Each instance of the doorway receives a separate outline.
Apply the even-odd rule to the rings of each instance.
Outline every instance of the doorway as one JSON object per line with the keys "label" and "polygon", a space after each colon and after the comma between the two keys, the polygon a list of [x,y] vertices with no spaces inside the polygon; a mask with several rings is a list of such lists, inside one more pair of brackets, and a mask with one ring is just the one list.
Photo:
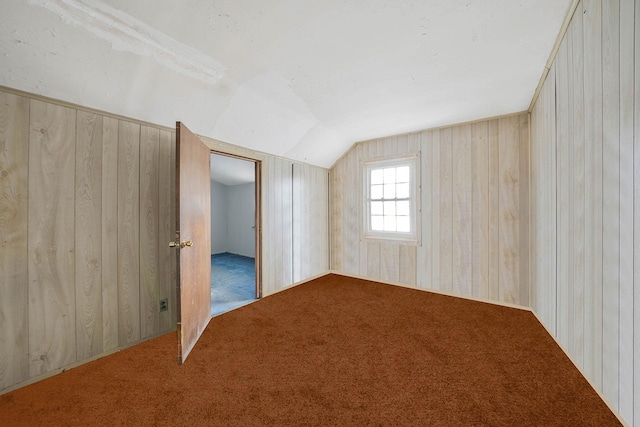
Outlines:
{"label": "doorway", "polygon": [[259,162],[253,160],[235,157],[221,153],[212,152],[210,161],[211,181],[211,316],[218,315],[256,301],[260,297],[259,238],[259,182]]}

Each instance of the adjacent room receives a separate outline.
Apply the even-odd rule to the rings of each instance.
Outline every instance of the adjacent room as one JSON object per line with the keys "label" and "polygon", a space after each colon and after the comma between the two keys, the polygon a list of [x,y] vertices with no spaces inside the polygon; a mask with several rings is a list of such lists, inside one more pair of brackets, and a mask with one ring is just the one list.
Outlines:
{"label": "adjacent room", "polygon": [[212,153],[210,162],[211,168],[211,316],[223,313],[255,301],[259,294],[256,278],[256,211],[255,207],[256,195],[255,163],[251,161]]}
{"label": "adjacent room", "polygon": [[391,425],[640,425],[640,254],[640,0],[230,0],[177,2],[170,0],[4,0],[0,22],[0,424],[38,424]]}

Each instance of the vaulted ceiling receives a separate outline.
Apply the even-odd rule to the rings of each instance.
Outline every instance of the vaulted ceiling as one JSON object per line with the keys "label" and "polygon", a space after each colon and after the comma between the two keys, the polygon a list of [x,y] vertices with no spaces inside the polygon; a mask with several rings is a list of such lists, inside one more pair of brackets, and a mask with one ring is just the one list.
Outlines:
{"label": "vaulted ceiling", "polygon": [[357,141],[521,111],[527,109],[572,0],[63,0],[3,0],[0,16],[0,85],[2,85],[170,127],[179,119],[196,133],[264,152],[327,167]]}

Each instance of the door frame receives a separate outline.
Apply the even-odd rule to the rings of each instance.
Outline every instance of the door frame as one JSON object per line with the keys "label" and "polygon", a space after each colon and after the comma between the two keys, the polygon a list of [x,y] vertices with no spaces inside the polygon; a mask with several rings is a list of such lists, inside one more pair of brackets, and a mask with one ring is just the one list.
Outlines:
{"label": "door frame", "polygon": [[255,273],[256,277],[255,290],[256,299],[262,298],[262,211],[262,173],[262,160],[235,154],[219,150],[211,149],[209,153],[234,158],[247,161],[254,163],[255,195],[254,224],[255,222]]}

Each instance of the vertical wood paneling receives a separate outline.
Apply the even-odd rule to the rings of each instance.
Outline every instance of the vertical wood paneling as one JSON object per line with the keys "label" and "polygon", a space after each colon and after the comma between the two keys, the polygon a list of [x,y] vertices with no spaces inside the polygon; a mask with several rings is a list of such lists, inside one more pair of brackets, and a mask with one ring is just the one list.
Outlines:
{"label": "vertical wood paneling", "polygon": [[140,302],[140,330],[141,338],[146,338],[159,334],[159,302],[158,271],[159,217],[158,172],[160,132],[157,128],[142,126],[140,130],[140,208],[139,224],[140,236],[140,290],[139,294]]}
{"label": "vertical wood paneling", "polygon": [[585,200],[587,208],[585,212],[585,226],[587,233],[585,237],[586,259],[585,279],[587,279],[585,290],[585,358],[584,369],[586,374],[598,388],[602,388],[602,234],[602,97],[601,2],[597,0],[583,0],[584,20],[583,26],[584,40],[585,140],[590,142],[586,144],[585,157]]}
{"label": "vertical wood paneling", "polygon": [[[172,281],[169,300],[171,320],[170,327],[174,329],[174,325],[177,325],[177,280],[178,258],[179,254],[175,254],[173,263],[171,265],[171,275]],[[175,239],[176,223],[177,225],[176,210],[177,198],[175,192],[175,186],[177,171],[174,165],[171,169],[171,181],[173,190],[171,200],[170,217],[171,215],[171,223],[174,224],[172,228],[172,239]],[[174,130],[171,134],[171,164],[176,165],[177,154],[176,133]]]}
{"label": "vertical wood paneling", "polygon": [[519,213],[518,223],[519,233],[519,255],[517,268],[519,268],[519,282],[520,288],[518,294],[518,304],[528,307],[530,305],[529,296],[529,269],[530,265],[529,242],[529,178],[530,174],[529,167],[529,119],[528,115],[524,114],[518,117],[519,121],[518,125],[519,129],[518,155],[519,167]]}
{"label": "vertical wood paneling", "polygon": [[452,247],[453,241],[453,182],[452,173],[453,169],[452,148],[452,128],[447,128],[440,131],[440,225],[440,289],[447,292],[452,292],[453,288],[453,251]]}
{"label": "vertical wood paneling", "polygon": [[473,190],[472,241],[473,263],[473,296],[485,299],[489,299],[489,166],[488,124],[486,121],[472,124],[472,176]]}
{"label": "vertical wood paneling", "polygon": [[[362,211],[359,201],[360,199],[359,185],[362,181],[360,175],[360,165],[356,154],[357,150],[351,150],[346,157],[346,167],[345,172],[346,174],[343,185],[352,190],[347,198],[342,201],[345,203],[345,212],[350,213],[344,217],[343,237],[345,242],[351,242],[355,246],[359,245],[361,228],[360,226]],[[343,267],[347,273],[359,274],[359,258],[357,250],[348,250],[344,252],[344,263]]]}
{"label": "vertical wood paneling", "polygon": [[175,240],[175,209],[173,209],[175,183],[173,174],[175,162],[172,153],[172,134],[167,131],[160,131],[159,136],[158,159],[158,209],[157,213],[158,223],[158,299],[167,299],[169,306],[167,311],[159,313],[159,331],[170,331],[174,326],[171,314],[176,309],[171,300],[171,294],[175,294],[176,280],[175,275],[176,251],[168,246],[168,242]]}
{"label": "vertical wood paneling", "polygon": [[[528,246],[528,177],[521,176],[528,173],[528,115],[523,114],[505,118],[501,127],[498,119],[391,137],[359,143],[334,165],[330,172],[332,181],[332,268],[340,271],[458,294],[518,303],[529,300]],[[362,163],[376,159],[400,157],[420,152],[419,244],[363,239],[361,230],[363,200]],[[501,278],[509,283],[506,293],[500,290],[500,269],[509,269]],[[510,251],[510,258],[500,254],[501,245]],[[504,142],[501,150],[501,137]]]}
{"label": "vertical wood paneling", "polygon": [[119,120],[111,118],[103,117],[102,146],[102,172],[101,176],[102,200],[102,300],[103,351],[107,351],[117,348],[119,344],[118,313],[118,197],[118,148]]}
{"label": "vertical wood paneling", "polygon": [[452,131],[452,261],[452,290],[456,295],[472,295],[472,269],[473,265],[472,250],[472,193],[472,164],[471,125],[455,126]]}
{"label": "vertical wood paneling", "polygon": [[376,278],[380,278],[380,243],[376,241],[372,241],[370,242],[366,242],[367,248],[367,263],[365,272],[367,277]]}
{"label": "vertical wood paneling", "polygon": [[140,125],[120,120],[119,125],[118,152],[118,271],[119,344],[123,345],[140,340],[140,293],[139,289],[140,269],[139,257],[140,245],[140,230],[139,226],[140,204],[139,194],[140,150]]}
{"label": "vertical wood paneling", "polygon": [[[634,183],[640,182],[640,0],[635,0],[635,13],[634,62],[634,143]],[[633,425],[640,426],[640,292],[634,289],[633,302],[633,323],[634,327],[633,348],[633,390],[634,394],[633,399],[633,418],[631,422]],[[636,251],[636,248],[640,248],[640,185],[634,185],[634,286],[637,290],[636,278],[640,279],[640,251]]]}
{"label": "vertical wood paneling", "polygon": [[[555,334],[567,348],[572,358],[629,425],[640,425],[640,387],[638,294],[634,279],[640,276],[640,259],[635,248],[640,246],[639,228],[640,194],[638,190],[640,159],[637,143],[640,126],[639,99],[640,39],[638,1],[607,2],[600,0],[584,0],[573,17],[554,63],[557,73],[549,75],[545,86],[556,85],[556,105],[550,105],[544,96],[537,101],[532,113],[532,201],[539,202],[548,195],[558,200],[554,212],[557,216],[557,261],[549,252],[552,247],[540,231],[549,229],[537,216],[531,223],[536,230],[532,258],[536,272],[551,267],[558,285],[558,300],[545,296],[537,297],[535,311],[548,319],[556,313],[558,327]],[[544,136],[557,128],[557,183],[548,187],[541,184],[538,178],[555,162],[552,158],[536,160],[547,141]],[[534,293],[544,292],[544,278],[537,277],[531,288]],[[531,213],[539,216],[542,210],[532,204]],[[566,139],[569,145],[566,149],[562,145]]]}
{"label": "vertical wood paneling", "polygon": [[422,154],[420,159],[421,181],[421,224],[422,236],[421,243],[417,248],[417,272],[416,283],[418,287],[427,288],[431,288],[433,271],[432,256],[433,249],[432,242],[433,236],[431,219],[433,215],[432,182],[432,171],[433,167],[432,150],[432,132],[424,132],[420,134],[420,149]]}
{"label": "vertical wood paneling", "polygon": [[500,268],[499,256],[500,242],[500,232],[499,227],[500,223],[499,202],[499,133],[498,120],[492,120],[488,122],[489,172],[489,289],[488,291],[489,299],[497,301],[500,297],[499,286],[500,280],[499,276]]}
{"label": "vertical wood paneling", "polygon": [[[441,213],[440,180],[441,182],[440,141],[440,130],[430,132],[432,136],[431,165],[431,193],[430,197],[431,207],[431,221],[432,227],[431,238],[431,258],[432,274],[431,278],[430,289],[438,290],[442,287],[440,270],[440,255],[441,229],[440,225]],[[422,173],[429,173],[429,171],[425,171]]]}
{"label": "vertical wood paneling", "polygon": [[29,129],[29,100],[23,97],[0,92],[0,320],[0,390],[28,379],[29,375],[28,306],[28,284],[27,245]]}
{"label": "vertical wood paneling", "polygon": [[103,123],[102,116],[78,110],[76,127],[75,202],[75,307],[76,313],[77,359],[81,360],[99,354],[103,351],[103,336],[102,275],[101,267],[102,257],[102,224],[101,220],[102,208],[102,143]]}
{"label": "vertical wood paneling", "polygon": [[281,179],[282,191],[282,213],[280,226],[282,231],[282,246],[284,254],[282,264],[283,280],[277,282],[282,283],[293,284],[293,278],[293,214],[292,191],[292,180],[293,166],[291,162],[283,160],[281,169],[282,175]]}
{"label": "vertical wood paneling", "polygon": [[76,358],[75,286],[74,249],[75,148],[76,110],[39,101],[31,100],[30,110],[28,219],[29,223],[28,240],[29,274],[29,350],[30,376],[38,375],[74,362]]}
{"label": "vertical wood paneling", "polygon": [[293,245],[292,162],[280,158],[270,157],[263,162],[264,171],[263,176],[263,253],[263,295],[268,295],[293,283]]}
{"label": "vertical wood paneling", "polygon": [[558,230],[556,243],[557,265],[557,336],[561,344],[567,348],[569,331],[569,281],[570,258],[568,242],[570,238],[569,229],[570,204],[569,195],[571,190],[569,180],[570,171],[568,167],[569,157],[569,118],[568,114],[569,104],[568,55],[567,38],[561,44],[556,57],[556,73],[554,77],[556,81],[556,133],[557,137],[556,148],[557,205],[557,214]]}
{"label": "vertical wood paneling", "polygon": [[[532,139],[537,142],[531,148],[533,185],[535,190],[532,195],[532,207],[534,215],[532,219],[532,233],[535,249],[531,254],[535,264],[532,268],[531,301],[532,307],[549,330],[555,334],[556,326],[556,211],[555,201],[556,165],[555,79],[550,77],[545,82],[532,114]],[[555,76],[555,68],[551,68],[550,76]]]}
{"label": "vertical wood paneling", "polygon": [[586,251],[585,244],[585,153],[584,98],[584,87],[583,24],[582,8],[578,7],[579,13],[575,14],[569,29],[572,57],[570,73],[573,78],[570,83],[572,91],[571,116],[570,115],[571,126],[569,135],[572,139],[573,151],[573,186],[571,191],[573,210],[573,261],[572,266],[574,279],[573,284],[573,315],[571,325],[573,336],[569,343],[573,348],[574,360],[583,367],[584,343],[584,300]]}
{"label": "vertical wood paneling", "polygon": [[416,286],[416,273],[416,253],[417,255],[416,246],[399,245],[399,283],[412,286]]}
{"label": "vertical wood paneling", "polygon": [[293,281],[297,282],[322,273],[328,270],[328,245],[327,241],[328,233],[328,202],[327,171],[321,168],[295,163],[293,167],[293,248],[294,275]]}
{"label": "vertical wood paneling", "polygon": [[602,5],[602,137],[603,141],[602,156],[602,234],[602,350],[602,390],[614,407],[618,406],[619,297],[620,199],[620,15],[620,3],[604,1]]}
{"label": "vertical wood paneling", "polygon": [[499,253],[500,271],[499,275],[500,285],[500,301],[515,303],[520,301],[519,294],[520,290],[519,281],[519,188],[519,156],[518,151],[519,139],[518,116],[512,116],[505,118],[499,119],[499,165],[500,187],[499,192],[500,196],[500,238]]}
{"label": "vertical wood paneling", "polygon": [[634,396],[634,382],[633,321],[634,274],[633,270],[634,248],[633,234],[628,231],[634,229],[634,149],[633,145],[634,123],[634,91],[628,89],[634,86],[634,0],[621,0],[620,5],[620,165],[620,275],[620,288],[619,297],[620,311],[619,386],[619,412],[624,419],[629,421],[633,420]]}
{"label": "vertical wood paneling", "polygon": [[400,275],[399,271],[400,265],[400,258],[399,245],[394,243],[380,242],[380,280],[389,281],[396,283],[400,282]]}

